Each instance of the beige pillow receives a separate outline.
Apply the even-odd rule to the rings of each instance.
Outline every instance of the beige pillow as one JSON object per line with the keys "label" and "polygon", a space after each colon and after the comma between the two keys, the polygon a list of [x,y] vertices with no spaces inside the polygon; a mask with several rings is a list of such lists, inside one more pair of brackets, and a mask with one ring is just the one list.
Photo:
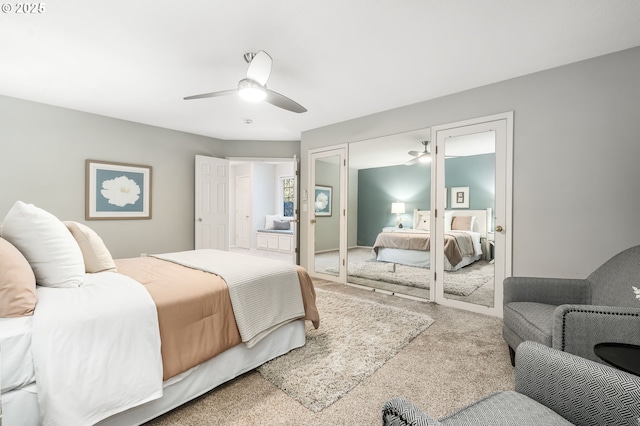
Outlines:
{"label": "beige pillow", "polygon": [[26,259],[19,250],[6,240],[0,237],[0,317],[15,317],[32,315],[35,308],[37,299],[36,292],[36,279],[31,267]]}
{"label": "beige pillow", "polygon": [[454,230],[460,230],[469,231],[471,230],[471,226],[472,218],[471,216],[454,216],[452,219],[451,225],[451,229]]}
{"label": "beige pillow", "polygon": [[105,271],[116,271],[116,265],[109,251],[100,236],[94,231],[86,225],[72,221],[64,221],[64,223],[71,233],[77,242],[83,255],[86,273],[93,273]]}

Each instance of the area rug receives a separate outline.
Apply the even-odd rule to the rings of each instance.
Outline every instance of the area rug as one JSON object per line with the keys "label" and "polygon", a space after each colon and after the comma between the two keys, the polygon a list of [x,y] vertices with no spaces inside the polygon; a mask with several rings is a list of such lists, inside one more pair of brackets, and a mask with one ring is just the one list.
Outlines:
{"label": "area rug", "polygon": [[[429,289],[430,281],[430,269],[395,264],[395,271],[389,271],[390,263],[371,260],[361,262],[348,262],[348,275],[373,280],[410,286],[418,288]],[[445,271],[444,286],[444,293],[462,296],[467,296],[486,283],[494,278],[494,267],[489,262],[480,260],[457,271]],[[326,272],[336,272],[338,268],[328,268]]]}
{"label": "area rug", "polygon": [[298,348],[259,367],[258,370],[266,379],[313,412],[318,412],[329,406],[372,374],[419,334],[434,322],[429,316],[351,296],[325,290],[316,289],[318,309],[320,313],[321,325],[317,330],[307,323],[307,341],[304,347]]}

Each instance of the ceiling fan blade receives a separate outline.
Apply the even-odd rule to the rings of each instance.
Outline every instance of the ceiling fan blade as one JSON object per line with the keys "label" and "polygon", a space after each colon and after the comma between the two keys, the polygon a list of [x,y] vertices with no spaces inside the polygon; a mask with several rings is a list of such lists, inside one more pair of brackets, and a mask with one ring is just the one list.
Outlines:
{"label": "ceiling fan blade", "polygon": [[422,155],[425,152],[421,151],[409,151],[408,153],[409,155],[417,157]]}
{"label": "ceiling fan blade", "polygon": [[266,52],[262,51],[257,52],[250,62],[247,72],[247,78],[257,82],[262,86],[264,86],[269,78],[272,66],[272,59]]}
{"label": "ceiling fan blade", "polygon": [[237,89],[231,89],[227,90],[196,95],[194,95],[182,98],[185,100],[199,99],[204,98],[216,97],[234,94],[238,93]]}
{"label": "ceiling fan blade", "polygon": [[417,158],[412,159],[405,163],[403,164],[407,166],[408,166],[412,165],[420,163],[419,162],[420,157],[415,157]]}
{"label": "ceiling fan blade", "polygon": [[267,88],[267,95],[265,101],[273,105],[286,110],[297,113],[303,113],[307,111],[303,106],[285,96],[271,90]]}

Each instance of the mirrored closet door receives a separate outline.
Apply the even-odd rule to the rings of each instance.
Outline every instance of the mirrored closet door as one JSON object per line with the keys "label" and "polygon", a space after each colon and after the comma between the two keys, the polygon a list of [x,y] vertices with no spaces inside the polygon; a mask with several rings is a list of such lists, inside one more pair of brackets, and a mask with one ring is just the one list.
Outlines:
{"label": "mirrored closet door", "polygon": [[310,168],[311,184],[307,194],[310,226],[310,238],[309,263],[314,276],[343,281],[346,273],[346,240],[340,236],[345,233],[346,199],[346,148],[339,148],[325,151],[314,152],[310,153]]}
{"label": "mirrored closet door", "polygon": [[434,276],[435,302],[497,316],[502,315],[502,282],[510,269],[510,245],[507,236],[510,232],[510,218],[507,207],[510,202],[507,198],[510,172],[507,148],[509,144],[508,132],[510,113],[485,118],[435,127],[432,133],[437,153],[433,171],[435,186],[435,200],[437,213],[431,217],[435,222],[435,253]]}
{"label": "mirrored closet door", "polygon": [[428,128],[349,144],[348,226],[347,283],[368,287],[382,291],[429,300],[430,263],[429,226],[428,222],[423,222],[418,230],[417,216],[414,211],[429,212],[431,196],[431,176],[429,148],[424,142],[431,136]]}

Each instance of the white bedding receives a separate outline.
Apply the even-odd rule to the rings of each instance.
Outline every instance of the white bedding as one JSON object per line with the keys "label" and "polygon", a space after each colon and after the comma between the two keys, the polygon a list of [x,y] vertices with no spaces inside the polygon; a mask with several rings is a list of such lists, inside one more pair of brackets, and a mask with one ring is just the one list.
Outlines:
{"label": "white bedding", "polygon": [[[229,252],[210,249],[153,255],[158,258],[205,271],[221,276],[227,284],[235,317],[242,340],[250,348],[272,331],[282,325],[305,316],[303,301],[296,266],[288,263],[257,257],[250,257]],[[268,311],[261,308],[265,306],[271,307]],[[255,285],[256,280],[260,280],[260,286]]]}
{"label": "white bedding", "polygon": [[0,318],[0,345],[2,356],[1,365],[2,389],[2,393],[25,386],[30,383],[34,382],[35,376],[31,352],[31,337],[33,316],[25,316],[27,317],[7,318]]}
{"label": "white bedding", "polygon": [[129,277],[111,272],[86,274],[82,287],[75,288],[38,288],[38,303],[33,319],[32,350],[42,425],[83,426],[93,424],[109,416],[162,396],[162,366],[157,315],[155,304],[144,287]]}
{"label": "white bedding", "polygon": [[[105,426],[140,425],[199,396],[225,382],[291,350],[304,345],[306,341],[304,320],[298,320],[279,328],[250,349],[243,345],[238,345],[180,375],[182,380],[168,380],[163,383],[164,392],[162,397],[109,417],[96,425]],[[3,426],[39,426],[39,410],[35,383],[2,395]]]}

